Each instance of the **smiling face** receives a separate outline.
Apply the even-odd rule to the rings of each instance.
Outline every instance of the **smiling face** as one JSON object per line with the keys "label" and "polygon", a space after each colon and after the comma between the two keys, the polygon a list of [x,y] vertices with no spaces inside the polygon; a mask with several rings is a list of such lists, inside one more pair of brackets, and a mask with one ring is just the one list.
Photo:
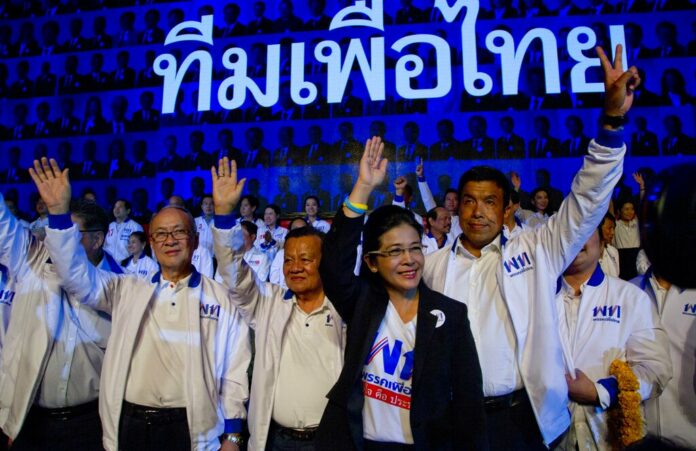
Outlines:
{"label": "smiling face", "polygon": [[532,201],[537,211],[543,213],[546,211],[549,202],[548,195],[545,191],[538,191],[534,196]]}
{"label": "smiling face", "polygon": [[316,200],[312,198],[310,198],[305,201],[305,210],[306,214],[310,217],[315,217],[318,213],[318,204]]}
{"label": "smiling face", "polygon": [[143,251],[145,247],[146,243],[141,241],[137,236],[131,235],[128,240],[127,249],[129,255],[140,255]]}
{"label": "smiling face", "polygon": [[[150,228],[151,239],[150,244],[162,269],[163,273],[170,271],[183,272],[190,269],[191,263],[192,255],[198,244],[198,238],[194,231],[195,227],[187,214],[183,211],[177,208],[164,208],[153,218]],[[173,232],[176,231],[187,231],[186,237],[178,240],[173,237],[171,233],[167,235],[165,240],[161,242],[155,242],[152,236],[160,232]]]}
{"label": "smiling face", "polygon": [[480,255],[480,250],[493,241],[501,231],[504,223],[504,193],[502,188],[492,181],[469,181],[464,186],[460,195],[459,215],[460,225],[464,233],[463,244],[468,251],[475,255]]}
{"label": "smiling face", "polygon": [[635,209],[633,204],[629,202],[622,204],[619,212],[619,216],[621,220],[628,222],[635,218]]}
{"label": "smiling face", "polygon": [[[415,249],[411,251],[406,251],[397,256],[392,257],[385,254],[381,255],[369,255],[364,257],[366,263],[371,271],[378,274],[382,279],[388,291],[394,291],[403,295],[417,288],[422,276],[422,270],[424,263],[424,258],[421,246],[421,240],[417,231],[411,225],[401,223],[382,234],[379,240],[380,244],[378,251],[385,252],[396,249]],[[419,253],[416,249],[421,249]]]}
{"label": "smiling face", "polygon": [[275,227],[275,226],[277,222],[277,216],[273,208],[271,208],[267,207],[264,212],[264,222],[267,226],[271,227]]}
{"label": "smiling face", "polygon": [[302,236],[288,239],[285,243],[284,248],[284,253],[283,272],[287,286],[292,291],[299,296],[306,296],[324,289],[319,273],[319,266],[321,258],[321,239],[316,236]]}

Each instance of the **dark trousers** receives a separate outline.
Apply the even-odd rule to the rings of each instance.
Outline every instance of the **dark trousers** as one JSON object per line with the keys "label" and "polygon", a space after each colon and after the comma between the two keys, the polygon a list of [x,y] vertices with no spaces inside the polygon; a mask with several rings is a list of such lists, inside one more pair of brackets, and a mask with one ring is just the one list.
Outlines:
{"label": "dark trousers", "polygon": [[294,438],[287,434],[272,421],[269,429],[266,446],[266,451],[315,451],[316,448],[314,439],[309,440],[303,439],[302,440]]}
{"label": "dark trousers", "polygon": [[118,436],[119,450],[124,451],[158,451],[162,450],[173,451],[187,451],[191,449],[191,442],[185,408],[170,408],[162,409],[136,405],[124,401],[120,419]]}
{"label": "dark trousers", "polygon": [[95,401],[84,405],[63,409],[46,409],[36,406],[31,407],[23,425],[11,448],[12,451],[31,451],[35,450],[68,451],[103,451],[101,423],[98,412],[98,403]]}
{"label": "dark trousers", "polygon": [[378,442],[370,440],[365,439],[363,443],[363,451],[408,451],[415,450],[415,446],[406,444],[396,443]]}
{"label": "dark trousers", "polygon": [[490,451],[547,451],[529,400],[523,388],[519,403],[508,407],[494,406],[486,408],[486,424],[489,447]]}

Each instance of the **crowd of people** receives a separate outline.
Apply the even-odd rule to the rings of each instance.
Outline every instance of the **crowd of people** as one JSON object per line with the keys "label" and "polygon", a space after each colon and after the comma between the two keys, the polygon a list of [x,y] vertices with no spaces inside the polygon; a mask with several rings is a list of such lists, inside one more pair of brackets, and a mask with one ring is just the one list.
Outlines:
{"label": "crowd of people", "polygon": [[[592,139],[567,196],[545,185],[526,195],[519,176],[481,165],[470,167],[437,203],[427,183],[425,162],[417,165],[417,185],[428,211],[424,218],[411,210],[414,191],[403,176],[395,179],[391,204],[373,203],[376,190],[385,185],[389,160],[384,141],[378,136],[368,139],[360,156],[358,175],[330,222],[319,217],[320,196],[305,196],[305,215],[283,228],[279,205],[266,204],[261,220],[258,199],[247,193],[247,180],[238,178],[237,163],[224,156],[210,171],[212,192],[192,201],[200,210],[193,214],[182,198],[173,194],[143,226],[130,219],[131,203],[120,198],[113,204],[113,222],[88,193],[74,199],[69,174],[55,159],[40,158],[28,171],[40,195],[41,223],[29,224],[14,216],[13,200],[0,197],[0,412],[1,446],[17,450],[135,450],[150,449],[238,451],[248,435],[248,449],[482,450],[607,449],[616,447],[691,446],[696,442],[696,394],[693,384],[696,291],[674,286],[641,257],[636,202],[631,196],[612,198],[620,181],[626,148],[623,124],[642,78],[634,66],[623,71],[620,46],[613,64],[599,47],[606,90],[601,131]],[[638,172],[633,176],[642,196],[647,183]],[[649,266],[643,275],[630,280],[640,265]],[[535,211],[519,207],[524,197]]]}

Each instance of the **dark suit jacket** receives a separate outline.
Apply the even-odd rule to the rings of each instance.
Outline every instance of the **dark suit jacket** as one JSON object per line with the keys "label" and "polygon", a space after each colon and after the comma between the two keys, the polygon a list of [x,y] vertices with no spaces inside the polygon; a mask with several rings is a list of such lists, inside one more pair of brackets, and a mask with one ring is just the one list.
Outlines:
{"label": "dark suit jacket", "polygon": [[124,89],[133,88],[135,85],[136,72],[131,68],[127,67],[122,69],[118,69],[112,72],[110,76],[112,85],[110,89]]}
{"label": "dark suit jacket", "polygon": [[0,182],[4,184],[23,183],[28,182],[30,178],[26,168],[17,167],[13,168],[9,168],[3,171],[0,176]]}
{"label": "dark suit jacket", "polygon": [[[483,405],[482,379],[478,357],[468,320],[466,306],[429,289],[422,281],[419,287],[419,300],[409,421],[413,435],[415,449],[442,450],[486,450],[485,417]],[[368,354],[385,315],[389,299],[382,282],[354,276],[353,270],[364,217],[347,219],[340,208],[324,243],[320,271],[326,294],[348,326],[344,366],[338,380],[327,396],[329,401],[321,421],[317,437],[317,449],[362,450],[363,436],[362,420],[364,399],[361,374]],[[445,317],[444,323],[438,323],[433,310],[439,310]]]}
{"label": "dark suit jacket", "polygon": [[35,81],[35,88],[37,96],[52,96],[55,94],[57,77],[54,74],[51,73],[47,74],[43,74],[39,75]]}
{"label": "dark suit jacket", "polygon": [[667,137],[663,138],[662,143],[662,152],[664,156],[673,155],[696,155],[696,151],[694,139],[682,133],[673,138]]}
{"label": "dark suit jacket", "polygon": [[74,167],[75,169],[70,171],[70,177],[81,180],[87,180],[102,179],[106,177],[106,172],[104,164],[99,161],[93,160],[91,161],[84,161],[81,163],[76,163]]}
{"label": "dark suit jacket", "polygon": [[331,146],[325,142],[321,142],[316,144],[316,148],[312,149],[313,144],[307,144],[303,149],[303,153],[305,160],[307,164],[329,164],[333,162],[332,155],[332,151]]}
{"label": "dark suit jacket", "polygon": [[157,172],[179,171],[184,170],[184,159],[177,155],[172,156],[168,155],[162,157],[157,164]]}
{"label": "dark suit jacket", "polygon": [[159,128],[160,116],[160,111],[153,109],[148,110],[147,115],[149,116],[145,120],[145,114],[144,110],[140,109],[133,113],[132,119],[132,123],[135,130],[140,131],[156,130]]}
{"label": "dark suit jacket", "polygon": [[130,177],[135,178],[145,178],[154,177],[156,172],[156,168],[154,163],[150,161],[146,160],[142,162],[134,162],[132,172]]}
{"label": "dark suit jacket", "polygon": [[283,158],[282,152],[282,148],[278,148],[273,152],[273,156],[272,165],[277,166],[300,165],[305,163],[303,153],[301,148],[295,145],[290,145],[288,148],[285,156]]}
{"label": "dark suit jacket", "polygon": [[192,170],[197,169],[206,170],[210,170],[213,163],[211,156],[208,152],[202,150],[195,153],[187,153],[184,159],[185,170]]}
{"label": "dark suit jacket", "polygon": [[550,136],[545,138],[545,142],[542,144],[541,149],[538,149],[538,139],[536,138],[529,140],[528,154],[529,158],[536,158],[557,157],[561,156],[560,153],[560,143],[558,139]]}
{"label": "dark suit jacket", "polygon": [[[406,144],[402,145],[397,148],[395,161],[398,162],[418,162],[418,158],[428,159],[428,150],[426,146],[419,142],[415,144],[414,143],[412,151],[406,146],[411,146]],[[409,159],[409,153],[411,154]]]}
{"label": "dark suit jacket", "polygon": [[584,135],[579,137],[579,142],[575,143],[575,146],[573,146],[572,138],[564,141],[561,146],[561,154],[564,156],[568,156],[572,157],[586,155],[587,153],[590,141],[590,138]]}
{"label": "dark suit jacket", "polygon": [[656,134],[650,131],[640,132],[641,131],[632,133],[629,150],[632,156],[656,156],[660,154],[659,142]]}
{"label": "dark suit jacket", "polygon": [[129,161],[125,159],[115,159],[107,162],[105,168],[106,172],[106,176],[110,178],[131,178],[133,171],[133,166]]}
{"label": "dark suit jacket", "polygon": [[211,154],[213,160],[213,164],[217,165],[219,160],[226,156],[231,160],[236,161],[239,165],[243,158],[244,158],[241,149],[233,147],[226,149],[219,148]]}
{"label": "dark suit jacket", "polygon": [[253,161],[247,164],[247,160],[249,156],[250,151],[246,151],[241,162],[237,162],[239,167],[246,168],[255,168],[260,166],[266,168],[270,167],[271,161],[271,153],[266,147],[262,147],[258,149]]}
{"label": "dark suit jacket", "polygon": [[497,139],[496,144],[496,158],[501,159],[521,159],[525,158],[525,142],[523,138],[514,134],[509,138],[504,136]]}
{"label": "dark suit jacket", "polygon": [[494,152],[495,144],[493,139],[487,136],[479,139],[470,138],[464,141],[463,143],[464,154],[466,159],[489,159],[494,158]]}
{"label": "dark suit jacket", "polygon": [[460,142],[454,140],[448,143],[439,141],[431,145],[429,151],[429,160],[447,160],[451,158],[458,159],[463,158],[462,146]]}
{"label": "dark suit jacket", "polygon": [[65,125],[63,119],[63,117],[59,117],[54,123],[54,129],[58,136],[67,136],[76,135],[80,133],[81,127],[81,122],[75,115],[65,119]]}
{"label": "dark suit jacket", "polygon": [[249,22],[247,26],[247,34],[265,34],[273,32],[273,22],[269,19],[265,17],[260,18],[262,19],[255,19]]}

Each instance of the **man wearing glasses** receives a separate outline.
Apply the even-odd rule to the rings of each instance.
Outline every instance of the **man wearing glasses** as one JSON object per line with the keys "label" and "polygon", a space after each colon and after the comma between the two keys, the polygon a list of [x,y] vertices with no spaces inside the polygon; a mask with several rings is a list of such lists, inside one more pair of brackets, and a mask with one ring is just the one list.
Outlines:
{"label": "man wearing glasses", "polygon": [[247,368],[250,360],[250,346],[247,327],[232,304],[227,290],[220,284],[198,273],[192,265],[192,256],[198,242],[194,219],[186,209],[171,206],[163,208],[150,221],[150,243],[162,270],[150,279],[101,272],[89,264],[77,242],[77,230],[69,223],[67,214],[71,191],[66,171],[61,171],[56,162],[44,159],[36,161],[30,173],[49,209],[49,229],[46,245],[65,289],[81,302],[113,316],[113,336],[104,360],[104,370],[99,404],[103,430],[103,445],[108,451],[150,448],[173,450],[238,450],[242,420],[246,415],[244,404],[248,396]]}
{"label": "man wearing glasses", "polygon": [[[76,297],[68,294],[56,273],[47,248],[11,214],[0,194],[0,264],[7,268],[9,279],[16,282],[14,297],[10,301],[11,315],[0,358],[0,427],[13,442],[12,449],[22,450],[27,449],[78,450],[100,448],[102,434],[98,411],[99,384],[106,345],[111,329],[111,321],[108,316],[78,302]],[[93,271],[99,270],[110,274],[121,273],[120,266],[102,249],[108,224],[107,214],[94,203],[76,203],[72,209],[72,217],[66,214],[66,220],[73,223],[76,231],[74,246],[79,248],[87,266]]]}

